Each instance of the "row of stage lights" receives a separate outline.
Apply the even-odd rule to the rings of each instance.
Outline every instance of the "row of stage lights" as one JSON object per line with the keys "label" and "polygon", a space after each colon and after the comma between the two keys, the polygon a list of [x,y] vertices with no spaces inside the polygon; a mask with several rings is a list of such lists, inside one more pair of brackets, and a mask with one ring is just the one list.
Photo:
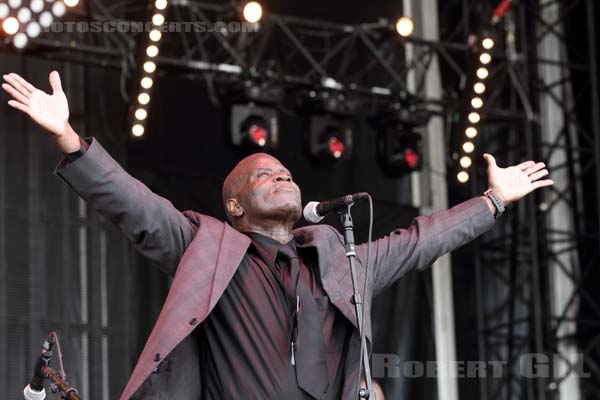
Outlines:
{"label": "row of stage lights", "polygon": [[[150,105],[153,82],[153,77],[157,67],[153,59],[159,54],[159,43],[162,36],[160,30],[156,28],[165,22],[165,11],[168,4],[167,0],[156,0],[154,6],[152,18],[152,22],[155,27],[149,34],[149,39],[146,49],[143,62],[143,71],[140,78],[140,86],[134,111],[131,132],[133,136],[140,137],[144,135],[146,128],[146,122]],[[241,9],[241,13],[245,21],[252,23],[259,23],[263,16],[263,9],[259,2],[252,1],[245,4]],[[409,17],[402,17],[397,20],[395,27],[398,34],[403,37],[408,37],[414,32],[414,23]],[[340,147],[338,143],[334,141],[331,146],[336,149]],[[334,150],[334,153],[341,157],[341,151]],[[262,140],[258,142],[266,146],[266,141]],[[257,130],[257,134],[263,131]]]}
{"label": "row of stage lights", "polygon": [[80,0],[9,0],[0,4],[0,23],[4,34],[11,38],[13,45],[18,49],[22,49],[26,47],[30,39],[37,38],[41,33],[44,28],[49,28],[56,19],[61,17],[66,14],[68,8],[76,7]]}
{"label": "row of stage lights", "polygon": [[476,72],[476,79],[474,80],[472,97],[469,104],[468,124],[465,129],[465,134],[466,140],[462,145],[459,163],[462,169],[457,173],[457,180],[461,183],[465,183],[469,181],[470,177],[468,170],[473,163],[471,155],[475,150],[474,140],[478,134],[478,125],[481,119],[480,112],[484,105],[483,96],[486,90],[486,86],[485,82],[489,75],[489,71],[488,66],[492,60],[490,52],[494,46],[494,40],[486,36],[481,42],[481,49],[478,53],[479,62]]}

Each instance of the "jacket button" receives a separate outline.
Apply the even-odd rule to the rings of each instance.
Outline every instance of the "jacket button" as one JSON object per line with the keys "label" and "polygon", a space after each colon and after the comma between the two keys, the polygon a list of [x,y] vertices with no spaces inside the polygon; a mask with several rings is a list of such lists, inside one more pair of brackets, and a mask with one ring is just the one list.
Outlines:
{"label": "jacket button", "polygon": [[161,357],[159,353],[156,353],[154,357],[154,361],[156,361],[156,362],[160,361]]}
{"label": "jacket button", "polygon": [[192,318],[189,322],[190,325],[195,325],[197,322],[197,318],[193,317],[195,318]]}

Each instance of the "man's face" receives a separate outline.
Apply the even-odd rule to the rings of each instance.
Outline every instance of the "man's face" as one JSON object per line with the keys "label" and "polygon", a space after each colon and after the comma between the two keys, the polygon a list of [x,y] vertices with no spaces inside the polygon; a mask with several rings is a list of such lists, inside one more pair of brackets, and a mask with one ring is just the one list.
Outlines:
{"label": "man's face", "polygon": [[299,187],[295,184],[289,171],[275,158],[264,154],[253,157],[245,169],[246,178],[240,188],[237,197],[248,221],[258,221],[262,219],[279,219],[296,222],[300,218],[301,212],[301,195]]}

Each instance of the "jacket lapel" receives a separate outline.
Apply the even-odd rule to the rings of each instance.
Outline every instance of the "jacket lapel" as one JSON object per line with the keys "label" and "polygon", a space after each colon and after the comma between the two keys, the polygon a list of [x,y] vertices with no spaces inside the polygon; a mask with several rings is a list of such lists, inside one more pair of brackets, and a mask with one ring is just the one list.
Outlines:
{"label": "jacket lapel", "polygon": [[206,318],[226,288],[241,262],[250,243],[250,239],[232,228],[227,224],[210,217],[203,216],[200,222],[200,229],[186,250],[179,264],[173,283],[161,312],[121,398],[128,399],[146,379],[157,365],[187,336]]}

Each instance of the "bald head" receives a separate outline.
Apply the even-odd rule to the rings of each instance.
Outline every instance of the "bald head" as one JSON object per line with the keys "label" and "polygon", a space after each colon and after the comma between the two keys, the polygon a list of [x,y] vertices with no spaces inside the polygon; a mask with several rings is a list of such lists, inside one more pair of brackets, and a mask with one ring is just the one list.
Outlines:
{"label": "bald head", "polygon": [[[226,177],[222,190],[222,197],[227,216],[235,228],[240,217],[261,218],[268,218],[270,210],[274,212],[278,210],[287,209],[295,215],[300,206],[300,190],[292,180],[289,172],[277,158],[265,153],[255,153],[241,160]],[[282,202],[288,203],[286,207],[282,207]]]}

